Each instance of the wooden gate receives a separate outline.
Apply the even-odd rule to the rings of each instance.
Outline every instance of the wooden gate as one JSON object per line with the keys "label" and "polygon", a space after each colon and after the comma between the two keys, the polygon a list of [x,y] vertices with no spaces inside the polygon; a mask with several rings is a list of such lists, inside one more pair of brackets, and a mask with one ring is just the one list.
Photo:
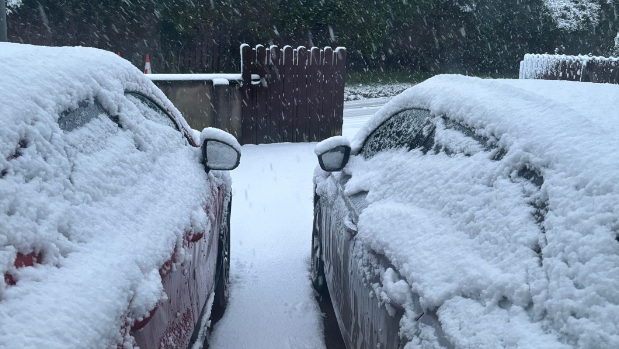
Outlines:
{"label": "wooden gate", "polygon": [[282,142],[311,142],[320,141],[332,136],[341,135],[343,118],[346,49],[342,48],[333,49],[329,47],[322,49],[314,47],[308,50],[302,46],[294,49],[290,46],[279,47],[273,46],[267,49],[260,44],[253,48],[244,43],[241,47],[242,76],[241,97],[242,131],[241,144],[258,144]]}

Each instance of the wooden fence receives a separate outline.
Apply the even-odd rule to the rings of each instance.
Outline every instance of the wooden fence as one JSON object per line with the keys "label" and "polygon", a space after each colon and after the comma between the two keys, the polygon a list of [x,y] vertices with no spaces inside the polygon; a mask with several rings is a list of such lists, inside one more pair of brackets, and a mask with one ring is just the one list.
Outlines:
{"label": "wooden fence", "polygon": [[601,83],[608,83],[619,84],[619,58],[593,57],[585,56],[548,55],[546,54],[527,54],[520,65],[520,79],[531,79],[562,80]]}
{"label": "wooden fence", "polygon": [[302,46],[295,49],[285,45],[281,50],[278,46],[265,47],[259,44],[253,49],[244,43],[241,47],[242,80],[241,93],[242,135],[241,144],[257,144],[281,142],[309,142],[320,141],[332,136],[341,135],[343,119],[346,49],[342,48],[333,49],[329,47],[322,49],[313,47],[309,50]]}
{"label": "wooden fence", "polygon": [[233,48],[231,44],[227,28],[223,30],[216,29],[212,30],[201,29],[197,32],[191,45],[180,47],[175,51],[176,55],[175,59],[169,59],[173,62],[176,59],[176,65],[172,69],[176,71],[191,73],[212,72],[216,72],[230,70],[234,68],[238,69],[238,65],[233,60],[234,56],[236,52],[232,52]]}

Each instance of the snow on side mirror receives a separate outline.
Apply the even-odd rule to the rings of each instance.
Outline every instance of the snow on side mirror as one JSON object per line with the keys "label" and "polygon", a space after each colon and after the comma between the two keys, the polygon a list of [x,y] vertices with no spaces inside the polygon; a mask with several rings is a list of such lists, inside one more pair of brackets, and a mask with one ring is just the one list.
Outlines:
{"label": "snow on side mirror", "polygon": [[240,145],[234,136],[224,131],[214,128],[205,128],[200,135],[201,147],[203,159],[206,171],[215,170],[233,170],[240,164],[241,150]]}
{"label": "snow on side mirror", "polygon": [[336,136],[327,139],[317,144],[314,151],[318,158],[320,166],[324,171],[331,172],[341,171],[345,166],[349,160],[351,149],[350,143],[346,137],[340,136]]}

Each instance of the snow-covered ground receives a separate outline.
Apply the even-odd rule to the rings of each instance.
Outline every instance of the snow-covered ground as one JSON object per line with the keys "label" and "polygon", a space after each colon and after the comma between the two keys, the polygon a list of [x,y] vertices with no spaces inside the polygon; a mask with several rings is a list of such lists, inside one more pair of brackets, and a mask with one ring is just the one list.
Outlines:
{"label": "snow-covered ground", "polygon": [[[311,233],[313,213],[312,175],[317,162],[313,150],[315,143],[287,144],[258,145],[243,146],[241,165],[232,173],[233,187],[233,200],[231,228],[231,297],[225,315],[215,326],[210,342],[212,348],[295,349],[324,348],[322,316],[314,296],[308,276]],[[343,134],[351,138],[378,108],[387,102],[388,98],[346,102]]]}
{"label": "snow-covered ground", "polygon": [[350,140],[352,140],[354,136],[373,114],[392,98],[390,97],[384,97],[380,98],[375,98],[345,102],[344,117],[344,121],[342,135],[346,137]]}

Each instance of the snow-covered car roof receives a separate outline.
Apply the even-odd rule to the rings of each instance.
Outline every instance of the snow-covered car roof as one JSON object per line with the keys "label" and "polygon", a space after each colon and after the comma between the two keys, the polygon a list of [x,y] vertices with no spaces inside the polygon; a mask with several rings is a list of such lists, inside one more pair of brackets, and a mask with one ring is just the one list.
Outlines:
{"label": "snow-covered car roof", "polygon": [[[186,140],[174,129],[145,118],[138,108],[124,93],[134,91],[147,95],[169,111],[179,126],[198,142],[179,112],[155,85],[127,61],[110,52],[88,48],[56,48],[0,43],[0,275],[10,274],[17,284],[11,285],[0,277],[0,348],[107,348],[118,343],[131,344],[129,334],[120,331],[131,327],[127,319],[140,319],[164,296],[159,269],[171,256],[176,247],[176,261],[184,259],[183,240],[187,231],[208,231],[210,219],[204,209],[212,204],[214,186],[230,180],[227,173],[206,173],[200,161],[200,149],[187,145]],[[58,124],[59,114],[76,108],[84,100],[97,101],[110,115],[120,118],[122,128],[102,113],[75,131],[63,131]],[[15,268],[14,263],[19,253],[41,255],[33,267]]]}
{"label": "snow-covered car roof", "polygon": [[144,93],[153,99],[173,116],[178,126],[184,128],[189,135],[190,129],[181,114],[160,90],[143,74],[136,74],[140,71],[128,61],[111,52],[87,47],[49,47],[10,43],[0,43],[0,57],[3,63],[0,67],[0,97],[2,101],[0,105],[1,116],[5,118],[9,117],[15,120],[24,120],[36,110],[49,115],[55,122],[61,113],[74,108],[83,100],[96,98],[109,112],[114,113],[114,98],[120,98],[116,92],[127,90]]}
{"label": "snow-covered car roof", "polygon": [[[565,122],[555,121],[564,125],[572,119],[576,122],[580,123],[587,119],[603,127],[608,122],[616,126],[613,116],[617,114],[619,103],[616,97],[619,90],[619,85],[585,83],[564,81],[497,79],[484,79],[455,75],[439,75],[409,89],[395,97],[379,110],[363,127],[355,136],[352,142],[353,152],[356,153],[361,147],[368,135],[388,118],[399,111],[411,108],[429,109],[435,114],[446,114],[453,118],[465,120],[469,116],[473,119],[466,122],[474,126],[478,122],[482,125],[500,123],[504,126],[509,126],[508,120],[513,120],[512,124],[527,124],[507,115],[523,115],[540,120],[539,122],[526,128],[537,126],[543,132],[545,128],[545,120],[555,120],[554,116],[561,115]],[[506,120],[493,116],[497,112],[504,114]],[[562,114],[565,110],[569,110],[566,114]]]}
{"label": "snow-covered car roof", "polygon": [[[344,170],[354,174],[345,187],[348,194],[368,190],[368,206],[359,217],[359,237],[369,248],[387,256],[419,296],[424,307],[437,310],[444,331],[458,348],[616,348],[619,338],[619,119],[619,86],[576,82],[531,80],[492,80],[450,75],[432,78],[402,93],[378,111],[352,141],[353,153],[358,153],[368,135],[393,114],[407,109],[416,108],[430,110],[436,148],[426,154],[420,150],[380,153],[370,158],[354,156]],[[483,145],[464,134],[461,127],[450,127],[455,122],[489,142]],[[421,328],[421,340],[433,337]]]}

